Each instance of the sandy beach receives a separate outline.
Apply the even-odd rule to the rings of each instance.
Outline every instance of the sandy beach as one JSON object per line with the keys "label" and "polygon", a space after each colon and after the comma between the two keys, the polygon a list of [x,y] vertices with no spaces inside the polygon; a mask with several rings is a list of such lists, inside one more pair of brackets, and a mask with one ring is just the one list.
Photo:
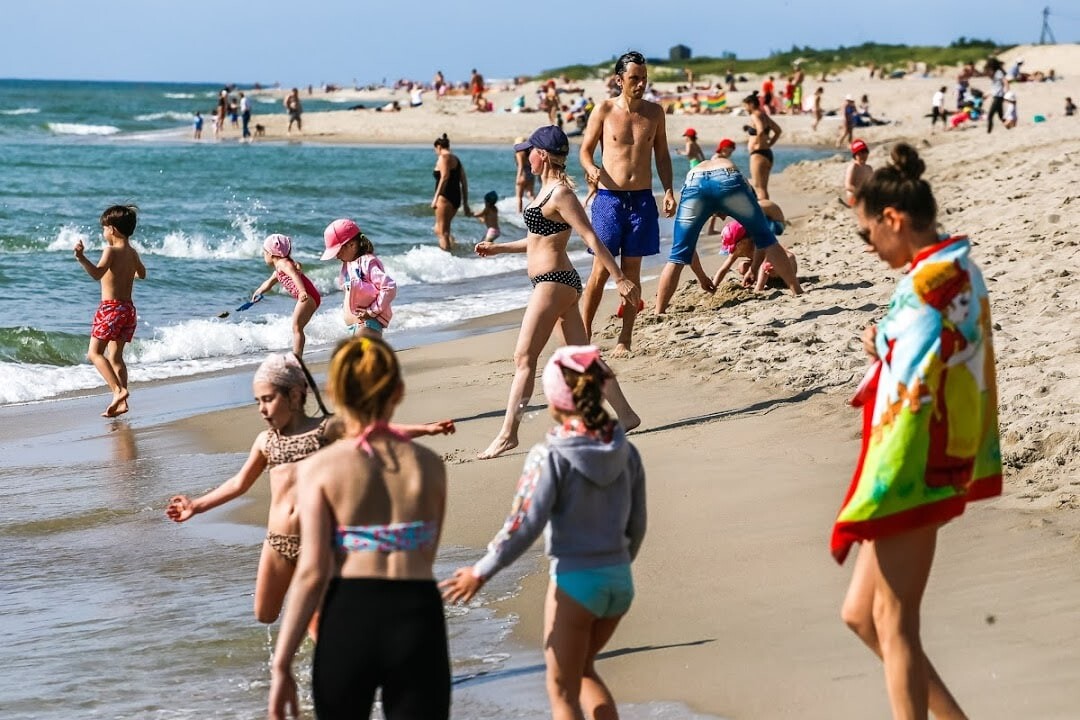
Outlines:
{"label": "sandy beach", "polygon": [[[599,667],[620,702],[678,701],[699,712],[730,719],[886,717],[889,711],[880,665],[840,621],[839,609],[853,563],[838,568],[828,551],[828,536],[858,453],[859,416],[846,402],[867,365],[857,334],[881,316],[899,275],[862,250],[851,212],[838,203],[847,153],[829,160],[796,164],[769,186],[791,222],[781,241],[797,255],[805,295],[795,298],[776,288],[757,295],[728,284],[710,297],[685,274],[668,313],[660,318],[649,308],[638,317],[633,356],[611,362],[644,424],[630,436],[642,455],[648,475],[649,531],[634,569],[638,595]],[[916,146],[926,161],[943,231],[969,235],[989,285],[994,320],[1005,475],[1005,495],[974,506],[942,530],[923,612],[923,640],[929,654],[971,718],[1075,718],[1080,670],[1080,443],[1080,308],[1080,248],[1074,229],[1080,218],[1080,117],[1063,117],[1064,96],[1080,97],[1080,46],[1020,49],[1030,70],[1054,67],[1061,82],[1017,84],[1021,122],[1015,130],[976,126],[931,134],[927,115],[935,88],[955,86],[954,75],[871,81],[861,69],[826,82],[826,108],[838,106],[844,94],[869,94],[873,113],[893,122],[856,132],[871,146],[870,165],[884,164],[889,143],[904,140]],[[448,462],[451,491],[443,542],[481,551],[505,517],[525,454],[549,426],[539,393],[521,429],[522,447],[490,462],[474,459],[498,430],[513,369],[511,359],[516,329],[485,332],[485,324],[512,325],[514,314],[473,324],[467,337],[401,351],[408,390],[396,418],[407,423],[454,417],[458,434],[424,440]],[[363,110],[305,114],[303,142],[427,143],[445,131],[453,142],[502,144],[547,122],[540,113],[469,113],[467,98],[451,97],[393,114]],[[262,423],[250,406],[237,407],[250,386],[247,368],[220,380],[229,391],[196,389],[186,418],[132,417],[136,435],[175,436],[175,444],[206,454],[246,452]],[[547,568],[533,556],[534,571],[513,598],[483,600],[504,617],[515,617],[514,642],[538,650]],[[684,127],[695,126],[705,147],[726,136],[743,141],[741,115],[668,116],[668,140],[674,149]],[[816,133],[804,116],[778,116],[785,144],[830,145],[838,132],[838,118],[826,118]],[[77,399],[4,410],[23,435],[47,434],[52,415]],[[257,483],[254,499],[230,515],[236,522],[258,524],[265,519],[265,483]],[[270,142],[284,139],[287,117],[281,113],[256,116]],[[710,274],[720,265],[716,236],[702,237],[703,263]],[[614,345],[616,320],[599,323],[598,343],[607,350]],[[519,681],[543,703],[542,672]],[[496,108],[507,105],[528,88],[492,93]],[[611,317],[615,293],[608,292],[599,317]],[[151,406],[166,407],[172,395],[158,389]],[[592,82],[585,92],[599,101],[602,89]],[[642,293],[648,303],[656,294],[653,280]],[[135,386],[132,397],[153,394]]]}

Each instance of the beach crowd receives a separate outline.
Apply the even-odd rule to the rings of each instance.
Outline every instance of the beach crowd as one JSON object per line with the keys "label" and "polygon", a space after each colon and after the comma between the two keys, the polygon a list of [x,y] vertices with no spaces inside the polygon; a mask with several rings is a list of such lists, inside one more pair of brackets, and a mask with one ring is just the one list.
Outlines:
{"label": "beach crowd", "polygon": [[[494,192],[475,213],[486,226],[477,256],[524,252],[531,289],[513,352],[513,374],[500,430],[477,458],[495,458],[519,446],[521,420],[539,380],[553,424],[527,453],[506,520],[491,519],[494,536],[483,557],[438,582],[433,569],[445,520],[448,475],[445,461],[414,439],[456,431],[451,418],[407,426],[393,421],[406,390],[397,356],[384,338],[399,289],[356,219],[336,218],[325,226],[322,260],[338,262],[344,339],[333,352],[326,377],[330,412],[304,362],[305,328],[323,300],[293,255],[292,238],[276,233],[265,237],[262,259],[272,271],[250,296],[255,304],[277,284],[296,301],[286,355],[273,353],[258,367],[251,386],[266,429],[258,434],[240,471],[198,498],[179,493],[168,502],[166,516],[179,523],[243,495],[267,470],[271,489],[267,531],[258,564],[254,608],[258,622],[282,621],[271,664],[268,717],[283,718],[300,714],[293,661],[306,636],[316,643],[311,685],[318,718],[368,717],[377,692],[386,718],[448,718],[451,704],[451,675],[443,603],[467,603],[543,533],[551,566],[543,626],[547,692],[553,718],[617,718],[617,703],[595,664],[635,598],[632,563],[647,536],[647,463],[631,441],[642,420],[607,360],[633,353],[635,323],[647,305],[642,295],[642,260],[660,253],[660,215],[674,219],[674,235],[652,307],[663,317],[688,264],[702,293],[716,293],[730,272],[745,290],[762,292],[773,282],[800,296],[799,261],[779,239],[789,225],[768,187],[783,114],[809,113],[822,120],[822,88],[804,95],[805,72],[797,63],[782,89],[770,78],[742,99],[749,165],[747,174],[730,159],[737,142],[723,137],[707,158],[692,127],[682,134],[689,171],[676,189],[667,128],[672,114],[709,112],[693,83],[666,103],[652,91],[645,56],[627,51],[611,68],[610,97],[564,105],[555,82],[544,84],[535,107],[550,121],[514,144],[516,194],[527,236],[502,242]],[[920,613],[940,528],[972,502],[1002,493],[995,368],[987,287],[967,237],[938,235],[938,204],[916,147],[899,142],[871,167],[871,148],[854,130],[884,122],[848,95],[836,141],[851,152],[840,199],[865,250],[901,274],[886,312],[859,337],[869,368],[850,403],[863,412],[863,444],[833,528],[830,550],[840,564],[857,543],[854,571],[840,609],[844,624],[881,660],[893,718],[967,717],[921,645]],[[130,240],[136,229],[137,209],[113,205],[99,218],[106,247],[96,264],[76,245],[75,258],[102,287],[88,355],[113,393],[103,416],[115,417],[131,411],[123,351],[135,331],[134,281],[148,274]],[[472,217],[467,170],[444,132],[434,139],[433,229],[440,249],[453,249],[452,222],[459,210]],[[985,126],[1015,127],[1015,97],[1002,64],[992,59],[986,66],[991,98]],[[946,106],[944,87],[932,97],[930,131],[979,119],[969,77],[954,109]],[[406,86],[418,106],[427,87],[438,97],[467,91],[477,112],[492,111],[483,78],[476,70],[464,88],[452,88],[438,72],[429,87]],[[249,98],[222,90],[214,117],[214,138],[239,117],[244,140],[252,137]],[[600,305],[609,280],[619,295],[617,338],[607,354],[594,343]],[[697,249],[702,231],[719,234],[728,257],[714,276],[706,273]],[[585,201],[566,167],[572,146],[564,126],[579,134]],[[580,275],[566,249],[575,233],[593,256],[587,278]],[[303,132],[300,95],[294,88],[283,101],[290,131]],[[542,352],[556,332],[559,348],[542,363]],[[730,72],[720,89],[734,92],[737,80]],[[308,415],[309,396],[321,412]]]}

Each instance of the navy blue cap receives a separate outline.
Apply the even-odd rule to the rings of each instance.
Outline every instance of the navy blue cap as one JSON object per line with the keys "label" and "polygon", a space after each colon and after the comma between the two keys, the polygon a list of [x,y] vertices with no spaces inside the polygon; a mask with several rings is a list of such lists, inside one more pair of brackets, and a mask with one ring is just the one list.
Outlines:
{"label": "navy blue cap", "polygon": [[514,151],[528,150],[535,148],[549,152],[553,154],[565,156],[569,154],[569,141],[562,129],[555,125],[539,127],[525,142],[514,145]]}

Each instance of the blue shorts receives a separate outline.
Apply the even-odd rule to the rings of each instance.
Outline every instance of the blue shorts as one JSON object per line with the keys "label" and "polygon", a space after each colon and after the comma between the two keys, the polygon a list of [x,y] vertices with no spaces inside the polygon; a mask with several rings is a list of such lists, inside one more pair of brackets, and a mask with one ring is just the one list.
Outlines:
{"label": "blue shorts", "polygon": [[659,212],[651,189],[628,191],[615,191],[599,189],[593,201],[591,222],[597,236],[613,256],[641,257],[659,254]]}
{"label": "blue shorts", "polygon": [[366,318],[363,322],[350,325],[348,327],[350,335],[355,336],[362,325],[367,329],[382,334],[384,330],[384,328],[378,320],[374,318]]}
{"label": "blue shorts", "polygon": [[568,572],[557,572],[552,576],[557,587],[591,613],[600,618],[619,617],[628,611],[634,596],[634,587],[629,563]]}
{"label": "blue shorts", "polygon": [[714,169],[689,173],[682,189],[675,217],[673,245],[668,260],[673,263],[684,265],[691,263],[701,230],[712,215],[719,213],[737,220],[743,227],[757,249],[762,250],[777,243],[773,227],[761,208],[754,193],[742,175],[735,169]]}

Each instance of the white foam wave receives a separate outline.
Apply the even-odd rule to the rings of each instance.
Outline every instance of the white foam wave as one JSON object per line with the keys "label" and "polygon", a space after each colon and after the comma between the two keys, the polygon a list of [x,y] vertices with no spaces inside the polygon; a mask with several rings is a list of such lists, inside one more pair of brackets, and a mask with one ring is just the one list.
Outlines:
{"label": "white foam wave", "polygon": [[244,259],[258,257],[261,253],[261,242],[253,237],[232,238],[223,240],[211,240],[200,234],[190,235],[178,230],[167,233],[163,239],[160,246],[140,248],[140,252],[150,255],[157,255],[174,258],[207,259]]}
{"label": "white foam wave", "polygon": [[177,93],[165,92],[164,97],[172,99],[192,99],[196,97],[196,95],[192,93]]}
{"label": "white foam wave", "polygon": [[525,307],[532,289],[527,285],[486,293],[472,293],[449,297],[435,301],[410,303],[399,308],[395,306],[393,319],[389,332],[430,328],[443,328],[458,322],[516,308]]}
{"label": "white foam wave", "polygon": [[[289,298],[272,297],[246,313],[243,320],[194,319],[156,329],[149,336],[137,337],[129,347],[127,358],[131,382],[143,382],[226,369],[250,361],[251,356],[270,351],[285,351],[291,342],[291,313],[293,305]],[[405,330],[446,327],[460,321],[524,306],[530,293],[528,285],[490,292],[471,292],[434,301],[395,305],[395,314],[389,335]],[[0,384],[0,404],[42,400],[68,392],[100,388],[102,381],[94,368],[87,363],[63,367],[9,363],[0,363],[5,382]],[[339,314],[330,302],[329,311],[317,312],[306,328],[308,349],[330,346],[347,336]],[[262,314],[251,314],[258,308],[264,308]]]}
{"label": "white foam wave", "polygon": [[57,235],[48,245],[46,251],[67,252],[72,251],[78,241],[82,241],[85,245],[89,245],[89,237],[84,231],[73,225],[65,225],[58,231]]}
{"label": "white foam wave", "polygon": [[25,108],[20,108],[4,110],[0,110],[0,115],[18,116],[19,115],[36,114],[40,112],[40,108],[35,108],[27,107]]}
{"label": "white foam wave", "polygon": [[498,255],[488,258],[481,258],[474,256],[464,257],[448,254],[433,245],[412,248],[404,254],[382,258],[388,272],[395,280],[399,286],[417,283],[431,283],[446,284],[476,278],[487,277],[520,271],[526,267],[526,259],[524,254],[514,254]]}
{"label": "white foam wave", "polygon": [[0,386],[0,403],[5,404],[45,399],[67,392],[91,388],[102,385],[102,380],[92,365],[58,367],[54,366],[11,363],[0,363],[0,369],[5,379]]}
{"label": "white foam wave", "polygon": [[58,134],[85,135],[95,135],[104,136],[116,134],[120,132],[120,128],[109,125],[97,125],[74,123],[47,123],[46,125],[49,130]]}
{"label": "white foam wave", "polygon": [[144,122],[161,120],[188,121],[192,118],[191,113],[187,113],[172,111],[161,112],[138,115],[133,118],[137,121]]}
{"label": "white foam wave", "polygon": [[281,104],[281,100],[275,97],[261,96],[257,96],[254,98],[256,102],[264,104]]}

